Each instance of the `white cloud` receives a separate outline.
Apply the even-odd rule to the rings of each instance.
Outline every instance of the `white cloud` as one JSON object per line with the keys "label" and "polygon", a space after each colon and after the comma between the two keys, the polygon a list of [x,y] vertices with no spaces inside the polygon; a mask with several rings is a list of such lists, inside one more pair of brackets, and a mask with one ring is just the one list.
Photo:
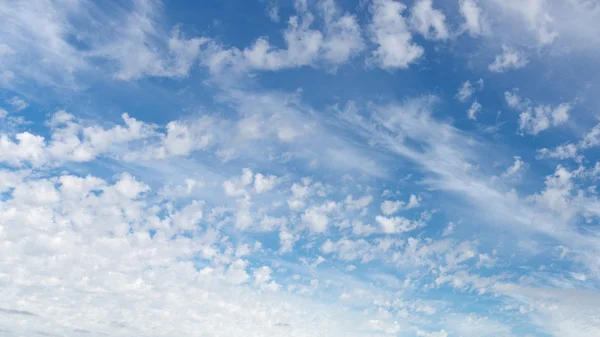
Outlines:
{"label": "white cloud", "polygon": [[515,175],[522,171],[525,167],[526,165],[521,159],[521,157],[515,155],[513,164],[503,173],[503,177],[510,177]]}
{"label": "white cloud", "polygon": [[446,236],[450,235],[454,232],[456,228],[456,224],[453,222],[449,222],[447,226],[445,228],[442,234],[442,236]]}
{"label": "white cloud", "polygon": [[392,217],[376,216],[375,221],[380,225],[382,232],[388,234],[399,233],[403,233],[412,231],[426,225],[424,221],[420,220],[416,221],[405,218],[400,216]]}
{"label": "white cloud", "polygon": [[564,145],[560,145],[552,150],[545,148],[538,150],[538,157],[539,159],[547,157],[558,159],[563,159],[576,158],[579,156],[578,149],[577,145],[573,144],[566,144]]}
{"label": "white cloud", "polygon": [[368,195],[361,197],[358,199],[353,199],[352,195],[350,195],[346,198],[345,202],[346,210],[351,211],[362,210],[364,209],[372,202],[373,198],[372,196]]}
{"label": "white cloud", "polygon": [[468,108],[467,115],[468,119],[472,120],[476,120],[477,118],[477,114],[481,111],[482,107],[482,106],[478,101],[474,101],[469,109]]}
{"label": "white cloud", "polygon": [[371,41],[378,45],[377,49],[372,52],[372,56],[369,60],[370,63],[385,69],[407,68],[412,63],[416,62],[424,53],[424,49],[412,41],[412,36],[401,13],[407,8],[402,3],[391,0],[375,0],[370,7],[372,15],[372,21],[368,27],[368,31]]}
{"label": "white cloud", "polygon": [[521,108],[526,105],[530,103],[522,100],[518,94],[518,89],[515,89],[511,92],[507,91],[504,93],[505,99],[510,107],[514,109]]}
{"label": "white cloud", "polygon": [[460,102],[465,102],[469,99],[470,99],[474,92],[474,89],[470,82],[471,81],[465,81],[459,88],[456,96]]}
{"label": "white cloud", "polygon": [[268,41],[264,38],[260,38],[255,41],[253,45],[243,51],[244,60],[248,63],[248,67],[252,69],[265,70],[276,70],[289,67],[295,67],[307,65],[313,62],[316,58],[323,40],[323,36],[321,32],[309,28],[313,20],[312,15],[307,15],[301,18],[295,16],[290,18],[288,29],[284,32],[284,37],[286,44],[286,49],[279,49],[272,47]]}
{"label": "white cloud", "polygon": [[11,47],[4,43],[0,43],[0,57],[4,56],[13,55],[15,52]]}
{"label": "white cloud", "polygon": [[560,105],[553,107],[546,105],[542,105],[527,109],[527,110],[520,113],[519,120],[519,131],[535,135],[553,126],[559,126],[567,122],[569,117],[569,112],[571,109],[571,105],[567,103],[561,103]]}
{"label": "white cloud", "polygon": [[489,70],[493,72],[504,72],[525,67],[529,62],[526,56],[523,52],[519,51],[505,45],[503,45],[502,48],[503,52],[495,57],[494,62],[489,65]]}
{"label": "white cloud", "polygon": [[468,33],[472,36],[477,36],[485,34],[487,31],[487,24],[482,12],[481,8],[477,5],[477,0],[459,0],[459,10],[461,14],[465,21],[464,26]]}
{"label": "white cloud", "polygon": [[0,73],[0,86],[5,87],[9,87],[9,86],[15,77],[14,73],[12,71],[6,70],[1,72]]}
{"label": "white cloud", "polygon": [[296,236],[286,231],[281,231],[279,234],[280,245],[279,252],[283,253],[290,252],[292,251],[294,243],[298,240],[298,236]]}
{"label": "white cloud", "polygon": [[218,73],[224,66],[229,65],[236,71],[251,70],[259,70],[274,71],[287,68],[293,68],[317,64],[323,62],[336,68],[347,62],[365,48],[360,27],[355,16],[347,13],[341,14],[333,0],[326,0],[319,3],[319,10],[324,20],[323,31],[315,28],[315,18],[308,8],[307,4],[295,2],[296,15],[289,18],[287,28],[284,33],[285,48],[279,48],[272,45],[266,37],[260,37],[250,46],[241,51],[236,48],[224,50],[218,45],[215,50],[208,52],[205,58],[213,58],[208,63],[212,71]]}
{"label": "white cloud", "polygon": [[600,124],[597,124],[589,131],[584,134],[582,138],[576,144],[570,143],[560,145],[553,149],[543,148],[538,151],[538,159],[548,157],[558,159],[574,159],[580,163],[583,159],[581,152],[587,149],[595,147],[600,144]]}
{"label": "white cloud", "polygon": [[438,9],[434,9],[433,6],[432,0],[417,0],[411,9],[410,20],[411,27],[428,39],[439,40],[444,40],[449,38],[449,33],[446,24],[446,18],[442,11]]}
{"label": "white cloud", "polygon": [[266,9],[267,14],[271,21],[276,23],[280,21],[279,8],[278,3],[274,0],[272,0],[268,2]]}
{"label": "white cloud", "polygon": [[252,170],[248,168],[243,168],[242,175],[233,179],[223,182],[223,187],[226,195],[232,197],[240,197],[247,196],[247,192],[245,189],[245,187],[253,183],[253,174]]}
{"label": "white cloud", "polygon": [[547,0],[494,0],[493,3],[498,6],[504,11],[516,16],[526,25],[527,29],[533,32],[539,44],[548,44],[553,42],[558,37],[558,33],[552,28],[554,20],[549,11],[551,7]]}
{"label": "white cloud", "polygon": [[[163,126],[146,123],[123,114],[123,121],[115,124],[77,118],[63,111],[53,115],[46,131],[13,131],[0,135],[0,162],[9,166],[32,167],[21,171],[0,170],[0,294],[5,304],[0,309],[0,329],[13,335],[53,334],[57,335],[166,336],[211,335],[298,336],[373,336],[411,332],[423,337],[513,335],[509,325],[481,315],[456,313],[465,308],[452,306],[453,300],[423,301],[448,283],[467,305],[471,291],[479,292],[481,303],[488,304],[488,293],[504,307],[488,307],[500,317],[515,317],[509,306],[517,302],[531,326],[570,337],[596,336],[598,328],[594,293],[521,286],[503,289],[498,279],[516,276],[524,285],[541,276],[531,269],[520,269],[506,277],[499,268],[484,271],[498,276],[488,279],[470,273],[477,268],[508,267],[495,252],[478,252],[476,247],[488,248],[488,237],[496,238],[494,224],[518,238],[525,236],[569,246],[564,275],[551,282],[561,287],[593,287],[599,270],[596,237],[590,224],[583,235],[581,224],[600,215],[597,196],[578,180],[591,179],[599,168],[570,170],[560,167],[547,178],[543,191],[529,195],[490,178],[489,153],[508,163],[505,150],[433,116],[433,96],[389,104],[371,103],[363,111],[357,106],[323,119],[321,113],[300,102],[300,95],[243,90],[246,81],[214,95],[220,107],[212,117],[177,119]],[[139,13],[140,36],[117,38],[143,50],[136,62],[117,60],[120,51],[101,56],[123,81],[148,76],[184,77],[216,42],[162,32],[153,6]],[[363,51],[356,16],[340,13],[331,0],[314,5],[298,0],[294,37],[319,32],[322,37],[316,56],[293,55],[277,68],[326,65],[331,70]],[[420,206],[421,197],[412,193],[407,200],[384,200],[381,205],[371,205],[382,184],[407,185],[412,182],[425,187],[442,209],[449,207],[459,215],[462,237],[479,224],[486,235],[473,242],[458,242],[458,236],[436,239],[446,220],[412,238],[406,233],[426,226],[432,214],[424,212],[418,220],[395,215],[399,211]],[[391,1],[377,0],[371,8],[375,18],[378,6],[397,10],[378,14],[398,29],[404,5]],[[75,37],[68,16],[57,15],[55,25],[68,28],[51,36],[88,42],[84,29]],[[600,143],[596,127],[564,153],[568,156]],[[506,96],[510,107],[534,114],[538,106],[512,92]],[[565,124],[570,110],[551,107],[542,111],[552,126]],[[432,39],[438,36],[437,26],[424,23],[435,10],[423,0],[419,19]],[[241,50],[223,50],[225,58],[252,71]],[[503,175],[516,176],[526,166],[518,156]],[[510,261],[541,271],[527,257],[516,253]],[[395,169],[414,168],[414,178],[397,180]],[[289,52],[287,42],[281,50],[269,44],[265,56]],[[105,177],[69,175],[70,171],[92,171]],[[122,33],[116,32],[90,49],[106,45]],[[8,57],[27,55],[18,44]],[[537,121],[531,121],[521,132],[536,131]],[[82,65],[73,64],[75,73],[88,68],[87,57]],[[441,235],[451,235],[456,226],[450,222]],[[52,4],[94,5],[86,2],[56,2]],[[114,20],[129,18],[117,9]],[[395,66],[413,63],[391,58]],[[140,175],[116,174],[127,168]],[[324,261],[319,252],[327,255],[327,265],[313,268]],[[347,261],[373,262],[358,267]],[[231,179],[221,174],[243,171]],[[309,7],[324,17],[312,18]],[[477,89],[472,83],[466,102]],[[299,178],[298,171],[314,178]],[[383,215],[371,214],[380,206]],[[543,246],[535,253],[546,256]]]}
{"label": "white cloud", "polygon": [[272,270],[267,266],[262,267],[258,268],[253,271],[254,283],[262,289],[274,291],[278,290],[281,287],[276,282],[272,281],[271,276]]}
{"label": "white cloud", "polygon": [[184,156],[196,151],[204,150],[214,143],[215,137],[213,132],[219,128],[210,117],[201,117],[193,120],[177,120],[169,122],[165,127],[165,133],[158,133],[154,135],[159,137],[157,142],[152,142],[142,150],[138,151],[133,151],[126,154],[125,159],[132,161],[138,159],[162,159],[175,156]]}
{"label": "white cloud", "polygon": [[460,85],[457,92],[456,97],[460,102],[465,102],[471,98],[473,94],[477,91],[482,91],[484,87],[484,83],[483,79],[479,79],[476,83],[476,86],[473,86],[470,81],[467,80]]}
{"label": "white cloud", "polygon": [[330,222],[329,215],[337,210],[339,206],[338,204],[332,201],[329,201],[317,206],[313,206],[309,208],[302,214],[301,219],[303,223],[307,225],[308,229],[312,232],[317,233],[322,233],[326,231]]}
{"label": "white cloud", "polygon": [[20,98],[16,96],[6,100],[5,102],[9,104],[13,107],[13,110],[18,112],[19,111],[26,109],[29,105],[27,102]]}
{"label": "white cloud", "polygon": [[264,193],[270,191],[277,185],[279,181],[278,177],[271,175],[266,176],[260,173],[257,173],[254,178],[254,188],[257,193]]}
{"label": "white cloud", "polygon": [[557,106],[543,105],[538,105],[534,106],[530,100],[519,97],[516,89],[511,92],[505,92],[505,98],[509,106],[514,109],[518,109],[522,111],[519,116],[519,132],[531,134],[535,135],[553,126],[555,127],[565,124],[569,118],[569,113],[572,107],[570,103],[562,103]]}
{"label": "white cloud", "polygon": [[44,138],[39,136],[34,135],[26,132],[15,135],[15,141],[12,141],[7,135],[0,135],[0,161],[16,166],[20,166],[26,162],[28,162],[35,166],[41,165],[45,163],[47,159],[47,156],[44,150]]}
{"label": "white cloud", "polygon": [[346,62],[351,58],[355,56],[363,50],[365,46],[362,36],[361,29],[354,15],[346,14],[340,15],[333,0],[324,0],[320,2],[321,10],[325,20],[325,27],[323,44],[322,48],[324,53],[323,58],[334,65],[338,66]]}
{"label": "white cloud", "polygon": [[463,315],[465,314],[454,314],[447,317],[443,324],[449,331],[463,337],[476,337],[480,336],[493,337],[513,337],[515,336],[510,325],[498,321],[486,316],[479,316],[475,314]]}
{"label": "white cloud", "polygon": [[384,215],[391,215],[401,210],[406,210],[414,208],[419,206],[422,199],[421,196],[417,196],[412,193],[409,198],[408,202],[398,200],[394,201],[390,200],[386,200],[379,206]]}
{"label": "white cloud", "polygon": [[[131,8],[116,6],[111,8],[110,12],[94,3],[83,1],[52,1],[47,0],[40,2],[25,1],[18,7],[5,3],[0,9],[0,17],[11,24],[3,26],[1,32],[6,42],[14,51],[5,64],[9,64],[9,69],[16,74],[20,82],[26,79],[33,79],[40,83],[66,88],[78,88],[78,75],[92,75],[94,61],[100,59],[109,62],[102,68],[113,72],[115,78],[123,80],[138,79],[145,76],[166,77],[186,77],[199,55],[200,47],[209,40],[202,38],[185,39],[176,26],[170,34],[157,27],[162,14],[160,4],[155,1],[133,1]],[[95,24],[91,27],[79,24],[82,17]],[[97,26],[105,27],[100,34],[94,30]],[[77,42],[73,41],[72,36],[77,36]],[[84,49],[80,48],[80,44],[86,45]]]}
{"label": "white cloud", "polygon": [[422,337],[446,337],[448,336],[448,332],[443,329],[438,332],[428,332],[418,329],[416,332],[417,336]]}

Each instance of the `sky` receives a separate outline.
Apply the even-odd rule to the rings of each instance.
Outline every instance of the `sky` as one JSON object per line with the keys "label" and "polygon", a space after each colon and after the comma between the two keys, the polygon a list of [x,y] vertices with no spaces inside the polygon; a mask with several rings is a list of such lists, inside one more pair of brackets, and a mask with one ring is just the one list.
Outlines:
{"label": "sky", "polygon": [[557,337],[600,337],[600,199],[597,184],[600,173],[600,66],[600,3],[596,0],[164,0],[4,0],[0,4],[0,336],[228,337],[233,336]]}

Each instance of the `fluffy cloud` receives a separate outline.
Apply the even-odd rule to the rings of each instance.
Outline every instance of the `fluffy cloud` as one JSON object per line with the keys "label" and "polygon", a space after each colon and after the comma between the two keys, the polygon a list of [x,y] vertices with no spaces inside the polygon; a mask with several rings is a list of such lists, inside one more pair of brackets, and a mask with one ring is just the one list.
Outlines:
{"label": "fluffy cloud", "polygon": [[368,61],[371,63],[385,69],[406,68],[412,63],[418,60],[424,53],[424,49],[412,41],[412,36],[408,28],[402,13],[407,7],[401,3],[391,0],[375,0],[370,7],[372,15],[372,21],[369,26],[369,36],[372,42],[378,45],[376,50],[372,52],[372,58]]}
{"label": "fluffy cloud", "polygon": [[519,116],[519,132],[531,134],[535,135],[553,126],[555,127],[565,124],[569,119],[569,113],[572,107],[570,103],[562,103],[557,106],[543,105],[536,105],[534,106],[530,100],[521,98],[516,90],[512,92],[505,92],[505,98],[509,106],[514,109],[519,109],[522,111]]}
{"label": "fluffy cloud", "polygon": [[432,0],[420,0],[415,3],[411,9],[410,20],[411,27],[424,36],[429,39],[442,40],[449,38],[448,28],[446,26],[446,18],[442,11],[433,8]]}
{"label": "fluffy cloud", "polygon": [[498,54],[495,58],[493,62],[488,67],[490,71],[499,73],[521,68],[525,67],[529,62],[528,58],[526,56],[523,52],[516,50],[509,46],[503,45],[502,48],[502,54]]}
{"label": "fluffy cloud", "polygon": [[410,195],[408,202],[398,200],[394,201],[390,200],[386,200],[381,204],[380,208],[383,213],[384,214],[389,216],[401,210],[406,210],[414,208],[419,206],[421,201],[422,200],[420,196]]}
{"label": "fluffy cloud", "polygon": [[477,114],[481,111],[482,107],[482,106],[478,101],[474,101],[471,106],[467,111],[467,118],[471,120],[476,120],[477,118]]}
{"label": "fluffy cloud", "polygon": [[583,158],[581,152],[587,149],[595,147],[600,144],[600,124],[598,124],[589,131],[585,133],[580,141],[576,143],[569,143],[557,146],[553,149],[543,148],[538,151],[538,159],[547,157],[559,159],[575,159],[580,162]]}
{"label": "fluffy cloud", "polygon": [[483,15],[482,9],[478,5],[477,0],[459,0],[459,10],[465,21],[464,23],[464,27],[468,33],[472,36],[477,36],[486,33],[487,29],[487,24]]}

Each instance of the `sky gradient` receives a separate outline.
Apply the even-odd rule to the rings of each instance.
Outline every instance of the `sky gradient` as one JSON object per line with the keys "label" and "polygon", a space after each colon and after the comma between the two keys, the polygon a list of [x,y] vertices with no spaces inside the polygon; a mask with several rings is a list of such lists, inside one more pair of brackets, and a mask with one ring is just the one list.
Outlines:
{"label": "sky gradient", "polygon": [[166,1],[4,0],[0,6],[0,336],[50,336],[231,337],[235,336],[560,337],[600,337],[600,200],[596,184],[600,175],[600,66],[600,2],[593,0],[238,0]]}

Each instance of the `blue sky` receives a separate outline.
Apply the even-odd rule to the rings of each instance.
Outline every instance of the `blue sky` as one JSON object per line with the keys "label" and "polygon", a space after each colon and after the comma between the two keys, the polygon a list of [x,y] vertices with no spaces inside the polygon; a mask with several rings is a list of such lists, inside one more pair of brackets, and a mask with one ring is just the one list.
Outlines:
{"label": "blue sky", "polygon": [[593,337],[600,335],[600,241],[598,189],[600,136],[597,56],[600,49],[600,3],[592,0],[429,0],[159,1],[11,0],[0,3],[0,328],[2,336],[257,336],[542,337]]}

